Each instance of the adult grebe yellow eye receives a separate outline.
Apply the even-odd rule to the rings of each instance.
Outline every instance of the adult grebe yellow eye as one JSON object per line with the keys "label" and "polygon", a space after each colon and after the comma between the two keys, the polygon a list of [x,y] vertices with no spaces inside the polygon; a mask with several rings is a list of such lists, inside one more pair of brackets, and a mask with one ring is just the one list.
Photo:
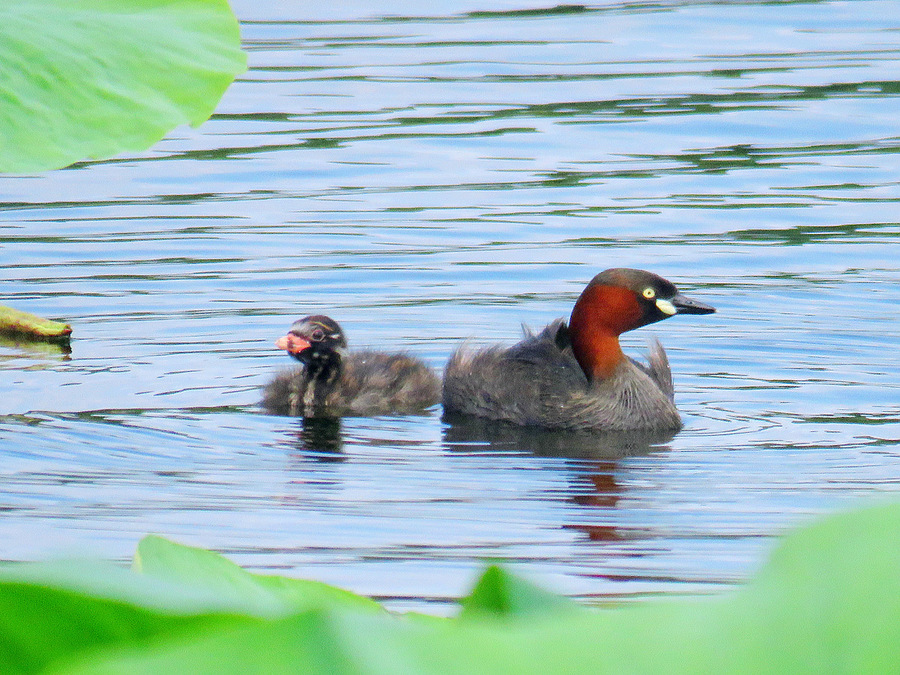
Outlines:
{"label": "adult grebe yellow eye", "polygon": [[644,289],[643,293],[642,293],[645,298],[651,300],[655,297],[656,293],[654,289],[652,287],[648,287]]}

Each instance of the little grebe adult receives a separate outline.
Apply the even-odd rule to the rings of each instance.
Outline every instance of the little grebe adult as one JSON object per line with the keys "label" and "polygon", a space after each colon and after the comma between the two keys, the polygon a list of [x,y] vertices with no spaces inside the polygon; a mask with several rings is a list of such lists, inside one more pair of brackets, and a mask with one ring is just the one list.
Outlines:
{"label": "little grebe adult", "polygon": [[313,417],[367,416],[395,413],[409,413],[422,411],[440,401],[440,381],[437,375],[418,359],[402,354],[389,354],[373,351],[347,352],[347,343],[342,329],[333,319],[322,315],[312,315],[298,320],[292,325],[289,333],[275,342],[277,347],[286,351],[302,364],[300,368],[277,375],[265,388],[262,405],[270,414]]}
{"label": "little grebe adult", "polygon": [[517,424],[567,430],[590,429],[601,431],[676,430],[683,424],[674,403],[674,387],[666,353],[657,340],[652,343],[647,367],[624,355],[619,344],[618,335],[677,314],[709,314],[716,309],[681,295],[672,283],[655,274],[635,269],[615,268],[599,273],[586,287],[574,306],[568,325],[560,318],[536,335],[527,332],[525,339],[510,348],[497,346],[474,350],[463,345],[451,357],[444,372],[443,403],[445,414],[465,414]]}

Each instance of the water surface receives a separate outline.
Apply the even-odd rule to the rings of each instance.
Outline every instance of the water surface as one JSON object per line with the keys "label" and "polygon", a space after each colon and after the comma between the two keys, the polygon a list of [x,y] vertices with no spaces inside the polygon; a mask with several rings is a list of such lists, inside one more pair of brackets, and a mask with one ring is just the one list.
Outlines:
{"label": "water surface", "polygon": [[[892,3],[603,3],[568,8],[518,2],[341,3],[331,8],[237,1],[251,68],[228,92],[214,117],[198,129],[177,129],[150,151],[36,176],[0,178],[0,302],[73,324],[72,354],[0,344],[0,427],[3,559],[26,560],[75,551],[128,560],[140,536],[151,531],[218,550],[255,569],[322,579],[389,600],[392,607],[444,611],[486,559],[501,560],[550,587],[580,598],[641,597],[648,594],[714,592],[753,573],[783,530],[835,510],[895,495],[900,487],[899,222],[900,134],[900,32]],[[353,345],[405,349],[439,369],[459,340],[513,342],[523,323],[536,327],[568,313],[586,281],[611,265],[651,269],[720,310],[712,316],[677,318],[627,336],[626,349],[638,355],[653,334],[667,346],[687,427],[674,437],[624,445],[481,431],[442,423],[439,408],[423,416],[347,419],[331,427],[260,414],[259,387],[288,362],[271,344],[298,315],[325,312],[341,321]]]}

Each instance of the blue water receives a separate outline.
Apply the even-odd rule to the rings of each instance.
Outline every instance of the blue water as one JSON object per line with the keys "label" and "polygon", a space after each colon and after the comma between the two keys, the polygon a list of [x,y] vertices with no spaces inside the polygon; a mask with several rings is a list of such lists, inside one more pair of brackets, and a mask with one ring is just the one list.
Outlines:
{"label": "blue water", "polygon": [[[212,119],[198,129],[178,128],[151,150],[36,176],[0,178],[0,303],[72,323],[72,356],[13,344],[0,344],[0,557],[17,561],[78,552],[127,561],[142,534],[153,532],[218,550],[255,569],[321,579],[389,600],[390,606],[444,612],[486,559],[499,559],[551,588],[586,599],[716,591],[753,573],[784,529],[836,510],[900,492],[900,224],[896,216],[900,190],[900,38],[893,3],[599,3],[566,12],[527,2],[337,3],[337,7],[236,1],[251,69],[230,88]],[[626,336],[626,349],[637,356],[652,335],[667,346],[687,427],[674,438],[638,448],[587,447],[517,436],[488,438],[442,424],[438,408],[423,416],[347,419],[331,430],[260,414],[259,388],[288,361],[271,344],[298,315],[327,312],[342,323],[353,346],[408,350],[439,370],[459,341],[513,342],[523,323],[536,327],[565,314],[591,276],[612,265],[651,269],[719,310],[716,315],[673,319]]]}

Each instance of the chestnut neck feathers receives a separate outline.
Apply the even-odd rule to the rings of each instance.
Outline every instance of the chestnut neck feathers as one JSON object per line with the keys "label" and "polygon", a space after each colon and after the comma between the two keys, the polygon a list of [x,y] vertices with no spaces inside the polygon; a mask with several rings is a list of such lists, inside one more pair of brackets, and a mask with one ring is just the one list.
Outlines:
{"label": "chestnut neck feathers", "polygon": [[590,382],[609,378],[627,358],[621,350],[618,338],[622,333],[665,319],[678,313],[710,314],[714,309],[681,295],[672,283],[657,275],[640,270],[621,268],[613,268],[600,273],[586,287],[573,308],[569,323],[570,340],[576,359]]}
{"label": "chestnut neck feathers", "polygon": [[611,286],[600,285],[588,287],[581,295],[572,312],[569,323],[569,334],[575,356],[589,380],[605,379],[611,376],[617,366],[626,358],[619,344],[618,336],[635,325],[641,315],[641,310],[630,291]]}

